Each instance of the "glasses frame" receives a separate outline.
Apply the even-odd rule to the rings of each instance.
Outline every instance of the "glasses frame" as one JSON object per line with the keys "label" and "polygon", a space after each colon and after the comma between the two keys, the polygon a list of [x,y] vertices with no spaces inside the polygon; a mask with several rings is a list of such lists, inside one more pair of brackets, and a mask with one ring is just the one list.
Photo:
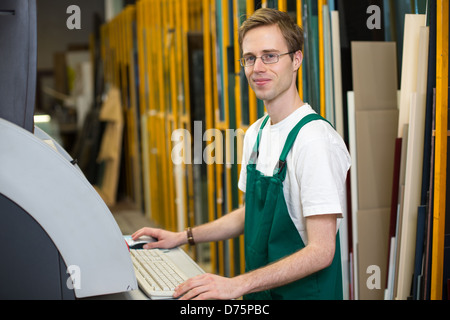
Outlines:
{"label": "glasses frame", "polygon": [[[254,60],[253,64],[247,65],[245,63],[245,58],[242,58],[237,61],[239,61],[241,66],[244,67],[249,67],[254,66],[255,63],[258,58],[262,58],[261,59],[264,64],[274,64],[278,62],[280,57],[288,54],[292,54],[296,52],[297,51],[293,51],[293,52],[282,53],[280,54],[272,53],[268,53],[264,54],[261,56],[255,56],[255,60]],[[267,55],[274,55],[277,57],[276,61],[272,62],[265,62],[263,58],[263,57]]]}

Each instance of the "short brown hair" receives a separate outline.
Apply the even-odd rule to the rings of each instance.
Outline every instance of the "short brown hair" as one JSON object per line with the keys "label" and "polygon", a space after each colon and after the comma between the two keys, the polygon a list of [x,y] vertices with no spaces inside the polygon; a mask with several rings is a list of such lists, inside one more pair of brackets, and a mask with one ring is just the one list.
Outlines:
{"label": "short brown hair", "polygon": [[289,52],[295,52],[303,49],[304,37],[302,28],[298,26],[288,13],[270,8],[262,8],[257,10],[245,20],[239,29],[239,45],[242,53],[242,45],[245,34],[250,30],[261,26],[278,25],[284,37],[288,47]]}

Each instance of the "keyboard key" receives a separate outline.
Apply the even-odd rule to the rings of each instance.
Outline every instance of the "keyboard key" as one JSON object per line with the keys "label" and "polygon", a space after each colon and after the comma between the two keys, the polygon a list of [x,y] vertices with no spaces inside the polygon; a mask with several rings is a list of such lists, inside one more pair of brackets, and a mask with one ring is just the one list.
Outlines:
{"label": "keyboard key", "polygon": [[157,249],[145,250],[140,250],[132,249],[130,252],[138,283],[142,290],[151,297],[153,296],[164,297],[171,297],[175,288],[180,284],[187,280],[188,278],[183,272],[176,267],[164,253]]}

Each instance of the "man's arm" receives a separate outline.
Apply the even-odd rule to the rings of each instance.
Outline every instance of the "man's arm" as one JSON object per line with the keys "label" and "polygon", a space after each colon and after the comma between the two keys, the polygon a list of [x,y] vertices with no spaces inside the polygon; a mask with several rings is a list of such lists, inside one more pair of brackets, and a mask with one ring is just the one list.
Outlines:
{"label": "man's arm", "polygon": [[198,243],[216,241],[231,239],[243,234],[244,230],[245,218],[245,208],[244,206],[225,215],[218,219],[213,221],[194,228],[192,229],[194,241]]}
{"label": "man's arm", "polygon": [[[194,241],[197,243],[224,240],[236,237],[242,234],[244,230],[245,216],[245,207],[242,207],[227,214],[216,220],[193,228],[192,230]],[[179,232],[171,232],[166,230],[146,227],[135,232],[131,237],[135,240],[142,236],[150,236],[157,239],[157,241],[149,243],[144,246],[145,249],[160,248],[173,248],[187,243],[187,235],[185,231]]]}
{"label": "man's arm", "polygon": [[306,218],[306,226],[308,237],[308,244],[303,249],[269,265],[233,278],[226,278],[215,275],[207,274],[198,276],[191,279],[180,285],[175,292],[175,298],[184,295],[181,299],[228,299],[237,298],[245,294],[270,289],[284,285],[302,278],[329,266],[334,258],[336,235],[336,215],[330,214],[319,215]]}
{"label": "man's arm", "polygon": [[240,281],[245,289],[245,293],[250,293],[270,289],[284,285],[307,276],[331,265],[334,257],[336,241],[336,215],[319,215],[306,218],[306,226],[308,237],[308,244],[301,250],[285,258],[263,268],[258,269],[243,276]]}

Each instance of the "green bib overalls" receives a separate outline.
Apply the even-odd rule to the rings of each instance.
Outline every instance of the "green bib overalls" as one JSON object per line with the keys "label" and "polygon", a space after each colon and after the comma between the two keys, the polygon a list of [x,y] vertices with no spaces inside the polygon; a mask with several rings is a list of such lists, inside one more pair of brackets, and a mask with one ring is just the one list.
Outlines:
{"label": "green bib overalls", "polygon": [[[300,129],[307,123],[314,120],[325,120],[317,114],[310,114],[301,119],[289,134],[272,177],[264,175],[256,169],[259,146],[262,134],[262,130],[269,119],[268,115],[262,122],[247,168],[247,176],[245,202],[245,251],[246,271],[250,271],[264,266],[296,252],[305,246],[296,228],[289,215],[283,192],[283,184],[286,174],[286,158],[293,144]],[[269,290],[246,295],[244,299],[286,299],[290,300],[299,299],[342,299],[342,281],[339,236],[337,236],[335,254],[332,264],[328,267],[311,275],[286,285]]]}

